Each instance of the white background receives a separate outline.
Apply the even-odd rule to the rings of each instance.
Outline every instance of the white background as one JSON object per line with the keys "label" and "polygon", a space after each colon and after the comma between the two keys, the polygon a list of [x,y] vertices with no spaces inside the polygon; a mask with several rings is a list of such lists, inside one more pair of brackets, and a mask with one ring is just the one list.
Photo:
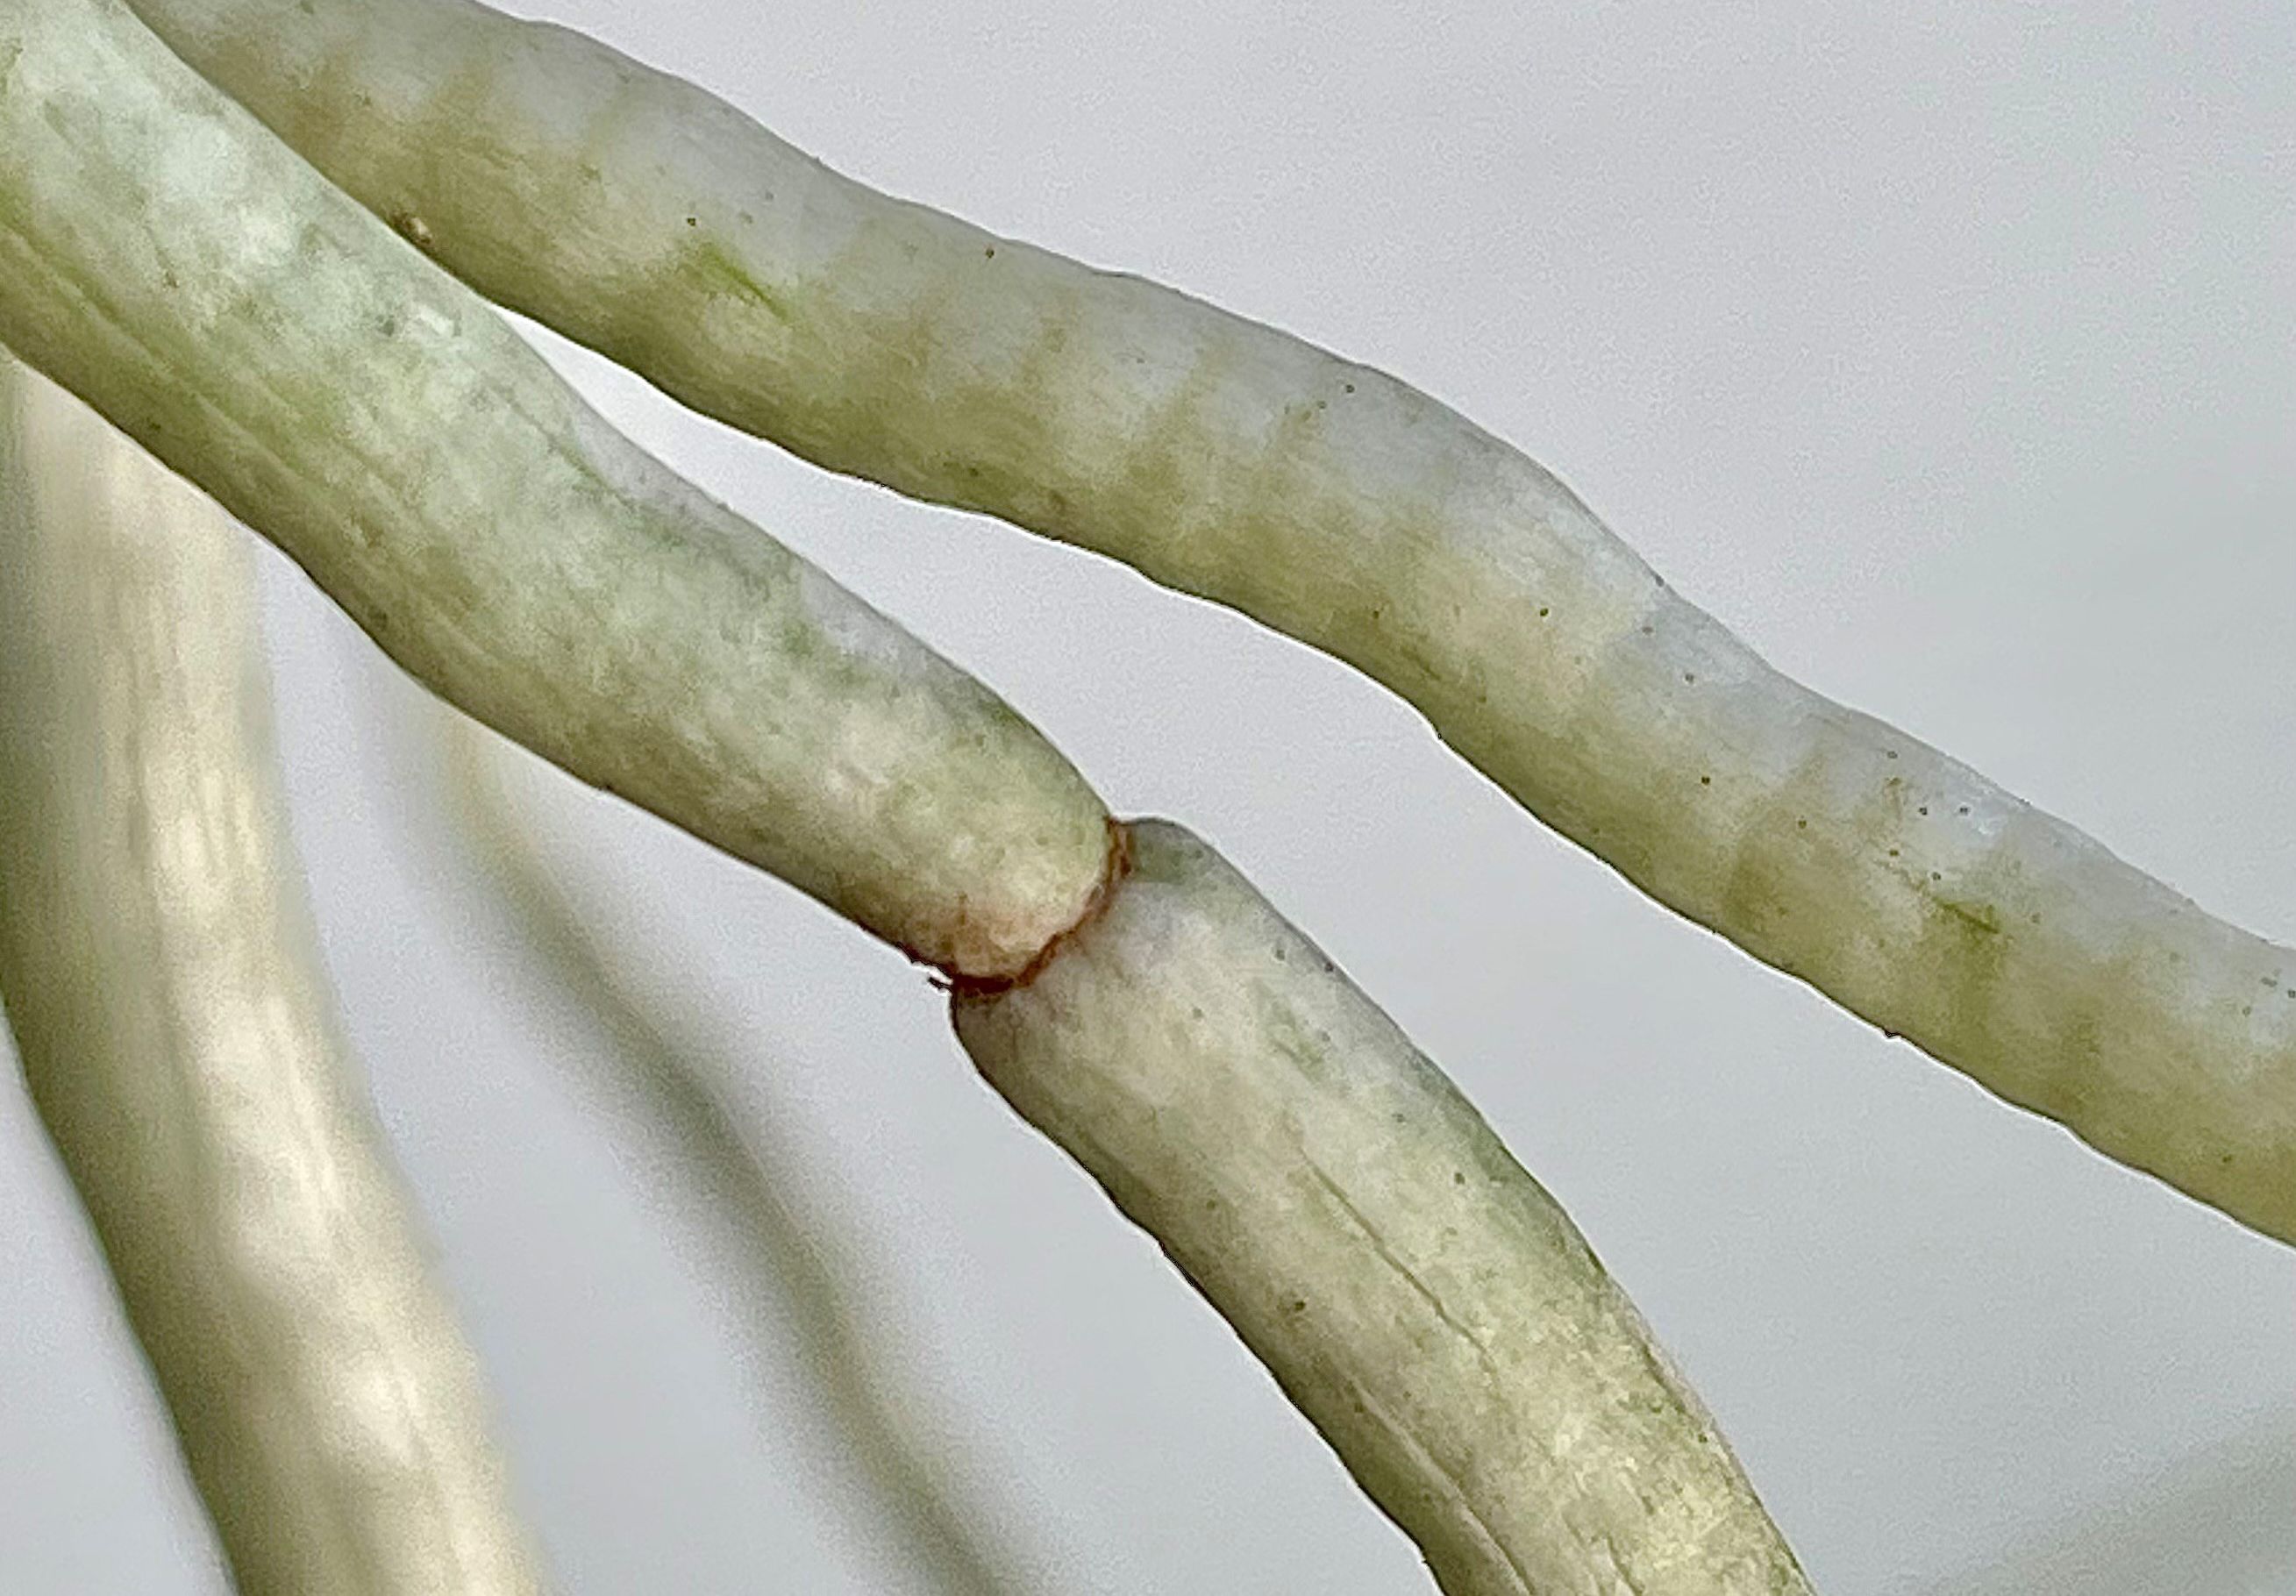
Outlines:
{"label": "white background", "polygon": [[[1946,747],[2245,926],[2296,939],[2296,29],[2284,0],[2185,6],[1396,6],[1277,4],[556,0],[537,9],[709,86],[845,171],[1088,260],[1149,274],[1402,374],[1548,462],[1669,578],[1798,676]],[[1441,1060],[1568,1207],[1703,1391],[1821,1590],[1914,1596],[2296,1592],[2296,1256],[2111,1165],[1652,905],[1516,811],[1387,694],[1332,662],[1089,557],[814,472],[553,344],[585,390],[646,443],[990,681],[1067,749],[1120,811],[1178,816],[1223,847]],[[297,824],[353,1034],[496,1387],[526,1503],[568,1592],[922,1592],[856,1501],[776,1312],[755,1313],[738,1242],[629,1107],[598,1028],[553,988],[443,839],[420,698],[280,561],[269,569]],[[1394,1592],[1425,1588],[1413,1555],[1144,1240],[972,1077],[920,973],[790,892],[618,806],[534,781],[570,880],[742,1087],[744,1114],[833,1220],[826,1240],[928,1392],[918,1420],[968,1457],[964,1490],[1052,1592]],[[216,1592],[221,1576],[69,1192],[13,1087],[0,1097],[0,1592]]]}

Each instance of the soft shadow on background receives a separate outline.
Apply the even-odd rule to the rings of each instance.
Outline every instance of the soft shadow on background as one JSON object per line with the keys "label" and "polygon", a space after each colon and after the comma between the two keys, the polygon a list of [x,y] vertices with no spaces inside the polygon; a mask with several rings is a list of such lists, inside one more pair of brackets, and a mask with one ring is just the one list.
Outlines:
{"label": "soft shadow on background", "polygon": [[[439,799],[422,821],[446,845],[441,867],[464,878],[475,913],[496,914],[522,947],[528,970],[588,1020],[600,1045],[570,1060],[627,1151],[644,1159],[660,1199],[692,1209],[720,1236],[717,1273],[731,1287],[732,1331],[767,1346],[786,1342],[804,1369],[847,1495],[880,1526],[913,1575],[947,1596],[1027,1596],[1039,1583],[1026,1568],[1029,1535],[983,1506],[978,1483],[965,1481],[961,1450],[942,1436],[906,1351],[905,1318],[897,1302],[868,1301],[854,1287],[863,1272],[817,1149],[783,1134],[769,1100],[773,1079],[801,1066],[750,1040],[743,1046],[720,1043],[690,993],[667,998],[662,980],[616,939],[614,916],[576,900],[550,837],[527,797],[531,782],[554,779],[542,762],[444,706],[415,702],[399,743],[406,769],[432,771]],[[734,1087],[745,1076],[754,1084],[746,1112]]]}
{"label": "soft shadow on background", "polygon": [[[2284,0],[2180,7],[1300,5],[1287,0],[905,0],[862,8],[825,0],[528,0],[714,90],[856,176],[1098,263],[1152,274],[1401,374],[1546,461],[1670,580],[1804,680],[1947,748],[2228,917],[2287,942],[2296,922],[2296,39]],[[618,424],[980,675],[1055,738],[1120,811],[1177,815],[1220,847],[1440,1060],[1584,1228],[1709,1400],[1822,1592],[1894,1596],[2295,1596],[2296,1258],[2021,1115],[1651,905],[1514,810],[1393,700],[1340,667],[1086,556],[820,474],[688,415],[599,361],[537,340]],[[1049,1592],[1365,1596],[1426,1589],[1414,1557],[1152,1248],[972,1077],[922,975],[794,895],[607,799],[539,780],[532,797],[593,927],[731,1062],[720,1107],[753,1153],[791,1146],[820,1161],[856,1301],[890,1304],[922,1425]],[[414,693],[283,561],[266,561],[294,819],[349,1025],[495,1385],[527,1506],[569,1592],[931,1592],[855,1485],[800,1334],[759,1335],[753,1274],[596,1083],[613,1050],[439,850],[436,785],[398,738]],[[212,1552],[63,1186],[14,1089],[0,1093],[0,1591],[213,1593]]]}
{"label": "soft shadow on background", "polygon": [[2020,1545],[2007,1557],[1981,1572],[1923,1589],[1920,1596],[2271,1596],[2296,1588],[2296,1408],[2290,1408],[2222,1445],[2166,1466],[2122,1497],[2099,1505]]}

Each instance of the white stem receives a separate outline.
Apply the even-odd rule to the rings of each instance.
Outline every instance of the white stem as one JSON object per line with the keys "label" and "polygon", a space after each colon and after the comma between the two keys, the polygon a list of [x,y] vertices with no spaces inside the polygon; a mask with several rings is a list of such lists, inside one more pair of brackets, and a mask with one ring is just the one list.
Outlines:
{"label": "white stem", "polygon": [[1177,826],[1151,821],[1134,826],[1135,864],[1102,913],[1072,936],[1032,982],[995,996],[955,996],[958,1035],[989,1083],[1092,1174],[1235,1328],[1374,1499],[1417,1543],[1450,1596],[1738,1596],[1809,1588],[1709,1418],[1558,1205],[1518,1164],[1439,1069],[1210,847]]}
{"label": "white stem", "polygon": [[1124,561],[1165,584],[1226,603],[1356,665],[1419,707],[1444,738],[1534,813],[1663,903],[2084,1139],[2271,1235],[2296,1241],[2296,955],[2226,924],[1934,749],[1791,682],[1662,582],[1547,471],[1446,407],[1390,378],[1148,282],[1101,272],[879,193],[833,173],[703,92],[558,28],[519,22],[461,0],[135,0],[177,46],[329,174],[481,291],[611,356],[695,407],[825,464],[932,501],[980,510]]}
{"label": "white stem", "polygon": [[990,692],[610,429],[485,302],[423,259],[168,50],[117,0],[0,0],[0,340],[83,397],[286,551],[394,658],[443,696],[569,769],[778,874],[923,961],[970,976],[1014,972],[1099,890],[1109,848],[1103,807],[1076,772]]}
{"label": "white stem", "polygon": [[511,1596],[540,1589],[492,1444],[475,1362],[431,1270],[332,1011],[285,827],[257,633],[251,543],[220,511],[52,385],[0,356],[0,992],[34,1102],[90,1215],[242,1590],[252,1596]]}

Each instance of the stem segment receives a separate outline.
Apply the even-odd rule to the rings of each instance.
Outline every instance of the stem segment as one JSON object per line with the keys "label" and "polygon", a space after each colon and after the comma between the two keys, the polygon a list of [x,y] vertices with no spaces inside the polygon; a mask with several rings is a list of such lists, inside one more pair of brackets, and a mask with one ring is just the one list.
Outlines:
{"label": "stem segment", "polygon": [[1708,1417],[1560,1207],[1517,1163],[1455,1087],[1333,964],[1207,846],[1176,825],[1135,824],[1133,869],[1105,907],[1031,982],[997,995],[954,994],[956,1032],[985,1077],[1025,1117],[1078,1159],[1227,1319],[1380,1505],[1416,1541],[1450,1596],[1805,1592],[1808,1587]]}
{"label": "stem segment", "polygon": [[2098,1148],[2283,1240],[2296,1241],[2296,954],[2226,924],[1941,752],[1792,683],[1662,582],[1549,472],[1438,402],[1387,376],[1144,280],[1096,271],[844,179],[703,92],[561,29],[517,21],[461,0],[135,0],[176,45],[324,169],[483,291],[607,354],[695,407],[830,467],[1111,555],[1168,585],[1226,604],[1357,666],[1421,708],[1442,737],[1535,814],[1660,901]]}
{"label": "stem segment", "polygon": [[[492,314],[226,102],[110,0],[0,0],[0,333],[273,537],[418,676],[528,745],[783,876],[949,971],[960,1035],[999,1091],[1083,1160],[1226,1313],[1455,1592],[1801,1592],[1804,1583],[1710,1426],[1570,1226],[1435,1068],[1208,850],[1168,827],[1142,826],[1133,873],[1082,779],[992,695],[607,430]],[[919,327],[939,330],[949,307],[924,305]]]}
{"label": "stem segment", "polygon": [[643,453],[590,411],[490,307],[433,266],[186,66],[115,0],[0,0],[0,340],[76,392],[288,552],[398,661],[442,696],[565,767],[790,881],[922,961],[966,976],[1013,974],[1081,912],[1100,881],[1106,847],[1103,806],[1074,770],[995,695],[816,569]]}
{"label": "stem segment", "polygon": [[251,545],[218,510],[61,391],[0,355],[0,988],[33,1101],[86,1207],[242,1590],[252,1596],[519,1596],[540,1586],[490,1439],[476,1364],[425,1257],[414,1215],[382,1145],[326,989],[282,812],[256,627]]}

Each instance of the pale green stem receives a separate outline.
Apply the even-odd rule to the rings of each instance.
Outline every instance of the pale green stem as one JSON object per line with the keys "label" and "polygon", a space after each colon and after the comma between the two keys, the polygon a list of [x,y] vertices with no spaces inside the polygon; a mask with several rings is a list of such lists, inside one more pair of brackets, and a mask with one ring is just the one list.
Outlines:
{"label": "pale green stem", "polygon": [[[195,76],[112,0],[0,0],[0,333],[272,537],[418,676],[521,741],[781,874],[951,972],[970,1041],[1012,1097],[1092,1163],[1214,1293],[1386,1507],[1421,1536],[1452,1591],[1800,1590],[1800,1580],[1726,1453],[1564,1221],[1438,1074],[1336,976],[1303,989],[1218,969],[1260,934],[1287,959],[1312,952],[1160,830],[1143,837],[1142,911],[1127,911],[1119,831],[1068,765],[990,694],[611,433],[497,320]],[[1141,954],[1135,929],[1094,935],[1107,925],[1169,929],[1172,968],[1106,997],[1084,1047],[1033,1036],[1073,949]],[[1049,1080],[1041,1101],[998,1058],[1066,1054],[1088,1106],[1103,1069],[1173,1094],[1168,1127],[1107,1092],[1109,1162]],[[1336,1090],[1318,1090],[1293,1048],[1321,1045],[1316,1027],[1349,1039]],[[1270,1301],[1344,1308],[1331,1332],[1269,1333]],[[1222,1015],[1218,1046],[1199,1046],[1181,1024],[1196,986]],[[1239,1215],[1234,1230],[1205,1229],[1217,1204]],[[1255,1275],[1292,1295],[1249,1301]]]}
{"label": "pale green stem", "polygon": [[0,340],[80,396],[289,552],[394,658],[442,696],[562,765],[789,880],[922,960],[971,976],[1014,973],[1100,890],[1109,847],[1103,809],[1077,773],[996,697],[834,583],[637,449],[581,402],[494,309],[418,255],[169,52],[117,0],[0,0]]}
{"label": "pale green stem", "polygon": [[1558,1205],[1518,1164],[1447,1078],[1335,967],[1210,847],[1176,825],[1135,824],[1135,867],[1121,888],[1031,984],[990,998],[957,994],[952,1009],[958,1035],[988,1081],[1028,1119],[1073,1155],[1228,1320],[1383,1509],[1415,1540],[1451,1596],[1727,1596],[1808,1589],[1707,1415]]}
{"label": "pale green stem", "polygon": [[1663,903],[2099,1148],[2284,1240],[2296,1240],[2296,954],[2223,922],[1938,750],[1795,684],[1665,585],[1547,471],[1423,393],[1142,279],[1103,273],[879,193],[833,173],[702,91],[558,28],[520,22],[459,0],[135,0],[177,46],[329,174],[483,292],[608,354],[690,405],[816,461],[931,501],[980,510],[1123,561],[1167,585],[1224,602],[1358,667],[1419,707],[1444,738],[1533,812]]}
{"label": "pale green stem", "polygon": [[853,1291],[850,1238],[831,1221],[813,1175],[820,1154],[767,1117],[728,1106],[720,1082],[761,1062],[719,1057],[601,935],[568,891],[533,832],[535,818],[508,789],[508,760],[472,722],[435,715],[447,807],[483,880],[563,998],[594,1024],[611,1050],[611,1089],[680,1158],[676,1172],[723,1221],[740,1248],[744,1297],[761,1322],[784,1318],[796,1335],[812,1389],[875,1517],[936,1588],[958,1596],[1018,1596],[1038,1584],[957,1485],[957,1462],[931,1436],[927,1411],[893,1346],[894,1326]]}
{"label": "pale green stem", "polygon": [[534,1562],[511,1508],[472,1356],[426,1257],[414,1215],[385,1150],[328,994],[285,825],[257,631],[251,543],[219,510],[58,389],[0,356],[0,989],[33,1101],[89,1214],[241,1589],[252,1596],[511,1596],[540,1589]]}

